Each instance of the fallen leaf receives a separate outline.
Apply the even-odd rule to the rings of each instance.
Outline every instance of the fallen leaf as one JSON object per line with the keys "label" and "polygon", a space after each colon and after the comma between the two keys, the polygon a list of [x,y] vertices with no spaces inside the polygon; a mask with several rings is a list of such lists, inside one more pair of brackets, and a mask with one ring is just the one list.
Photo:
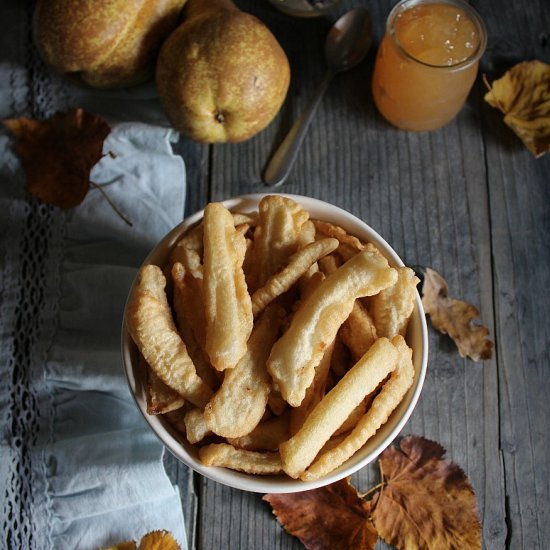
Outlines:
{"label": "fallen leaf", "polygon": [[350,477],[327,486],[313,490],[287,494],[267,494],[262,498],[272,505],[273,512],[287,531],[300,539],[308,550],[347,550],[351,548],[358,550],[373,550],[378,536],[369,520],[370,503],[363,500],[350,483]]}
{"label": "fallen leaf", "polygon": [[180,550],[180,547],[170,532],[164,530],[151,532],[142,537],[139,545],[138,550]]}
{"label": "fallen leaf", "polygon": [[537,158],[550,150],[550,65],[534,60],[517,64],[504,74],[503,78],[493,81],[492,85],[486,84],[489,90],[484,99],[492,106],[501,110],[504,114],[504,121],[518,136]]}
{"label": "fallen leaf", "polygon": [[455,342],[462,357],[469,357],[476,361],[483,359],[490,359],[492,356],[493,342],[487,338],[489,331],[486,327],[474,324],[474,320],[479,317],[479,310],[472,305],[462,301],[449,298],[447,283],[440,274],[428,267],[424,273],[423,293],[422,302],[426,313],[430,315],[432,326],[437,330],[450,336]]}
{"label": "fallen leaf", "polygon": [[379,534],[385,542],[399,549],[466,548],[473,550],[481,548],[481,527],[475,494],[467,477],[460,467],[451,461],[443,460],[445,450],[437,443],[418,436],[407,436],[401,440],[399,448],[393,445],[384,451],[379,460],[384,486],[372,499],[372,519]]}
{"label": "fallen leaf", "polygon": [[58,112],[46,121],[24,118],[4,120],[3,124],[13,133],[16,139],[15,149],[22,162],[27,178],[27,191],[42,201],[65,209],[75,207],[83,201],[90,187],[90,172],[92,168],[102,156],[103,143],[111,129],[103,118],[85,112],[82,108],[65,112]]}

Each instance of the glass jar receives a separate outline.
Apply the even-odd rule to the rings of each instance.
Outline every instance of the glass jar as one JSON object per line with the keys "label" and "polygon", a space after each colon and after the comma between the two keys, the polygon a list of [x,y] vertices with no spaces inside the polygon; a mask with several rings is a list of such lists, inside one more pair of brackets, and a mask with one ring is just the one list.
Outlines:
{"label": "glass jar", "polygon": [[373,97],[378,110],[391,124],[402,129],[416,131],[433,130],[450,122],[460,111],[471,89],[477,74],[479,61],[485,50],[487,39],[485,26],[479,14],[468,4],[461,0],[401,0],[392,10],[388,17],[385,35],[378,50],[372,84]]}

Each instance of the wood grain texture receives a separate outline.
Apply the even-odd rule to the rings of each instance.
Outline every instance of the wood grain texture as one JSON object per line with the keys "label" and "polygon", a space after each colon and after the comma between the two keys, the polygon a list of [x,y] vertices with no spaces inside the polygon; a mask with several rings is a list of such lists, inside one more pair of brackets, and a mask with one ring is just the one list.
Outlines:
{"label": "wood grain texture", "polygon": [[[550,443],[545,424],[550,413],[549,340],[548,315],[550,300],[546,287],[550,278],[550,157],[535,160],[504,125],[500,114],[483,102],[484,89],[480,77],[459,117],[442,130],[426,133],[404,133],[386,124],[373,106],[370,87],[375,50],[354,71],[338,76],[330,87],[311,126],[289,180],[280,191],[311,196],[334,203],[360,217],[386,238],[408,265],[434,267],[448,280],[450,293],[479,307],[483,323],[489,327],[496,345],[494,359],[479,364],[460,358],[452,341],[430,329],[430,352],[428,372],[421,399],[403,434],[419,434],[438,441],[447,449],[447,456],[461,466],[469,476],[476,491],[482,519],[484,548],[544,548],[550,538],[548,511],[550,503]],[[289,95],[278,116],[266,130],[244,143],[203,148],[188,143],[188,212],[204,207],[208,200],[221,200],[238,194],[270,191],[258,182],[265,164],[315,90],[324,72],[322,53],[324,38],[335,16],[311,20],[291,19],[263,2],[241,1],[236,4],[260,17],[273,30],[291,60],[292,78]],[[236,548],[295,549],[303,546],[281,528],[259,495],[233,490],[197,476],[195,483],[198,502],[196,532],[190,527],[190,538],[199,549]],[[545,1],[523,0],[504,7],[495,0],[472,2],[484,18],[489,32],[489,45],[480,67],[491,79],[500,76],[514,62],[535,57],[550,63],[549,40],[550,14]],[[337,14],[359,5],[367,6],[374,18],[375,45],[383,34],[385,19],[394,2],[383,0],[341,2]],[[363,491],[379,481],[376,463],[353,476],[355,485]],[[193,514],[193,502],[184,500],[187,515]],[[389,548],[379,541],[377,548]]]}
{"label": "wood grain texture", "polygon": [[550,306],[550,297],[546,288],[550,279],[550,251],[548,247],[550,240],[550,158],[534,162],[530,154],[519,145],[515,136],[501,130],[493,112],[488,112],[484,119],[486,126],[498,141],[487,145],[487,158],[491,204],[491,225],[495,286],[494,304],[497,330],[496,339],[499,368],[500,440],[504,463],[510,548],[545,548],[550,540],[550,527],[548,523],[548,506],[550,495],[550,445],[547,429],[547,420],[550,416],[549,342],[548,313]]}

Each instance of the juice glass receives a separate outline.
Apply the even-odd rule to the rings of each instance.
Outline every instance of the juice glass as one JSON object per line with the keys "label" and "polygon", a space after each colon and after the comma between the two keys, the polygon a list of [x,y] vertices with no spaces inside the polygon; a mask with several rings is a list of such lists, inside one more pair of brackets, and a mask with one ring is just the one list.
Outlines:
{"label": "juice glass", "polygon": [[392,10],[388,17],[385,35],[378,50],[372,84],[373,97],[378,110],[392,124],[402,129],[416,131],[432,130],[441,127],[453,119],[461,109],[474,82],[480,58],[483,54],[487,42],[485,25],[477,12],[463,0],[401,0]]}

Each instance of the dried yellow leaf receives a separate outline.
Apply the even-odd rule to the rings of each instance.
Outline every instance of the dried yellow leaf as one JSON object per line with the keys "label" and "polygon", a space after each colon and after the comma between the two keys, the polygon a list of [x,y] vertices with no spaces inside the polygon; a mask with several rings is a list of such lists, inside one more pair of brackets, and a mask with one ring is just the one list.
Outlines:
{"label": "dried yellow leaf", "polygon": [[160,530],[148,533],[142,537],[139,545],[138,550],[180,550],[180,546],[169,531]]}
{"label": "dried yellow leaf", "polygon": [[492,106],[504,112],[504,121],[518,136],[535,156],[539,157],[550,150],[550,65],[534,60],[517,64],[504,74],[500,79],[496,80],[490,85],[486,82],[489,90],[484,99]]}

